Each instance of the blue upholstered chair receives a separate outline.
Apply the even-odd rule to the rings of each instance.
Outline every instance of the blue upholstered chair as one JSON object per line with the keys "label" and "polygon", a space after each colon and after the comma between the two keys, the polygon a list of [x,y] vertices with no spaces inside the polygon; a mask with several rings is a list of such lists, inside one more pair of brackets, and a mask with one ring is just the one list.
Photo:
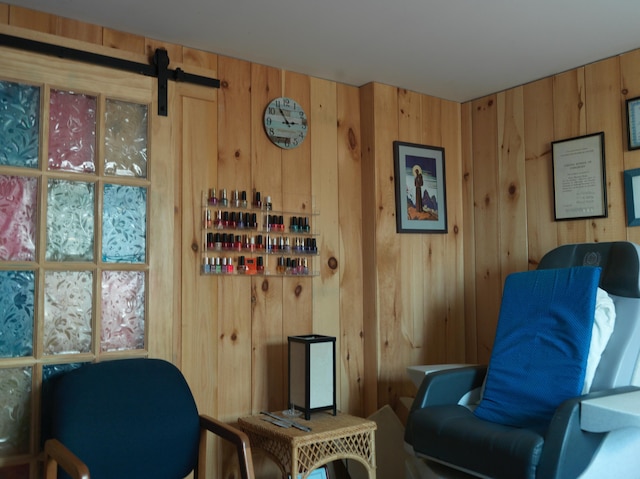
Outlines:
{"label": "blue upholstered chair", "polygon": [[241,479],[253,479],[253,464],[247,436],[242,432],[211,417],[199,415],[191,391],[182,374],[173,364],[162,360],[138,358],[88,364],[50,379],[43,385],[43,429],[45,457],[45,477],[49,479],[57,477],[59,465],[62,470],[61,476],[74,478],[113,479],[141,478],[156,479],[182,479],[195,470],[197,478],[198,458],[203,459],[207,431],[233,443],[237,451]]}
{"label": "blue upholstered chair", "polygon": [[[640,465],[640,396],[638,363],[640,348],[640,247],[628,242],[563,245],[545,255],[536,271],[516,273],[506,279],[490,365],[445,369],[425,375],[409,414],[405,435],[406,448],[416,456],[407,462],[407,477],[436,478],[476,477],[506,479],[562,479],[602,477],[637,477]],[[611,311],[615,308],[615,325],[597,363],[588,367],[594,349],[591,342],[600,334],[593,320],[598,286],[607,292]],[[583,389],[589,367],[594,372],[588,392]]]}

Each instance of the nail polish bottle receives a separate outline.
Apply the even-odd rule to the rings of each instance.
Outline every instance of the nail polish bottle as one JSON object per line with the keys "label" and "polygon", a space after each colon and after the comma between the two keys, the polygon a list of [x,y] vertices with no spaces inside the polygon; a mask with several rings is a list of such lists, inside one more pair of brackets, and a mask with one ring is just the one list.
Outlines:
{"label": "nail polish bottle", "polygon": [[221,234],[219,233],[215,233],[215,235],[213,235],[213,248],[214,250],[219,251],[222,249],[222,243]]}
{"label": "nail polish bottle", "polygon": [[290,231],[293,232],[298,232],[298,224],[297,217],[293,216],[290,219]]}
{"label": "nail polish bottle", "polygon": [[303,258],[302,261],[302,274],[307,275],[309,274],[309,272],[307,258]]}
{"label": "nail polish bottle", "polygon": [[255,198],[254,207],[261,209],[262,207],[261,195],[260,192],[255,192]]}
{"label": "nail polish bottle", "polygon": [[235,189],[232,194],[232,206],[237,207],[241,206],[240,205],[240,202],[238,190],[236,189]]}
{"label": "nail polish bottle", "polygon": [[264,273],[265,268],[264,265],[263,257],[262,256],[258,256],[260,257],[257,257],[257,267],[256,265],[257,272],[261,274]]}
{"label": "nail polish bottle", "polygon": [[305,217],[304,220],[303,230],[305,233],[309,233],[310,231],[309,217]]}
{"label": "nail polish bottle", "polygon": [[249,251],[255,251],[256,247],[255,241],[255,237],[253,236],[252,235],[249,239],[249,245],[248,247]]}
{"label": "nail polish bottle", "polygon": [[252,213],[251,216],[251,223],[250,221],[251,226],[249,226],[253,229],[257,229],[257,215],[256,213]]}
{"label": "nail polish bottle", "polygon": [[284,274],[285,272],[285,264],[284,257],[278,257],[276,271],[279,274]]}
{"label": "nail polish bottle", "polygon": [[205,211],[203,222],[205,228],[210,228],[212,225],[211,211],[208,207]]}
{"label": "nail polish bottle", "polygon": [[266,196],[265,203],[265,209],[269,211],[272,210],[271,196]]}
{"label": "nail polish bottle", "polygon": [[242,191],[241,194],[241,207],[243,208],[247,208],[248,204],[247,199],[247,195],[246,191]]}
{"label": "nail polish bottle", "polygon": [[208,257],[204,257],[203,260],[203,273],[205,274],[209,274],[210,272],[210,266],[209,259]]}
{"label": "nail polish bottle", "polygon": [[216,190],[215,188],[211,188],[210,191],[209,200],[209,204],[214,206],[217,205],[218,201],[216,195]]}
{"label": "nail polish bottle", "polygon": [[216,274],[220,274],[221,272],[221,261],[220,257],[216,257],[215,260],[215,265],[213,268],[212,273]]}
{"label": "nail polish bottle", "polygon": [[256,242],[256,249],[261,250],[263,250],[265,246],[264,247],[263,239],[263,235],[257,235]]}
{"label": "nail polish bottle", "polygon": [[240,235],[236,235],[234,239],[234,243],[233,246],[234,250],[241,251],[242,247],[242,238]]}
{"label": "nail polish bottle", "polygon": [[220,210],[219,209],[216,213],[216,217],[214,220],[213,224],[215,228],[220,229],[223,227],[222,222],[222,211]]}
{"label": "nail polish bottle", "polygon": [[206,248],[208,250],[213,250],[214,248],[214,234],[212,233],[207,233]]}
{"label": "nail polish bottle", "polygon": [[221,196],[220,201],[221,205],[225,207],[228,206],[228,202],[227,193],[226,189],[222,189],[221,192]]}
{"label": "nail polish bottle", "polygon": [[240,256],[238,257],[237,266],[237,273],[240,274],[245,274],[247,270],[247,268],[245,264],[245,258],[244,256]]}
{"label": "nail polish bottle", "polygon": [[230,256],[227,261],[227,274],[232,274],[234,273],[234,269],[233,260]]}
{"label": "nail polish bottle", "polygon": [[222,211],[222,219],[221,223],[223,228],[227,228],[229,225],[229,213],[228,211],[224,211],[223,213]]}

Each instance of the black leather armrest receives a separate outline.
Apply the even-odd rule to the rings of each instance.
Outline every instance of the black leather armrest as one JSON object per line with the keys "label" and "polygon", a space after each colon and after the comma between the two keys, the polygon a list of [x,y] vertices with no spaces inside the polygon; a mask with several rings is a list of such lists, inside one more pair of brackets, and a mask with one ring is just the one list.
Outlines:
{"label": "black leather armrest", "polygon": [[609,390],[599,391],[567,400],[559,406],[554,415],[545,436],[545,444],[544,451],[540,460],[538,476],[550,479],[556,479],[579,476],[589,464],[595,451],[600,445],[607,433],[596,433],[584,431],[580,428],[580,404],[583,400],[607,396],[640,390],[640,388],[632,386],[627,386]]}
{"label": "black leather armrest", "polygon": [[481,386],[486,374],[487,366],[481,366],[476,365],[452,369],[448,369],[427,374],[423,380],[412,405],[411,411],[429,406],[453,404],[457,404],[461,397],[471,390]]}

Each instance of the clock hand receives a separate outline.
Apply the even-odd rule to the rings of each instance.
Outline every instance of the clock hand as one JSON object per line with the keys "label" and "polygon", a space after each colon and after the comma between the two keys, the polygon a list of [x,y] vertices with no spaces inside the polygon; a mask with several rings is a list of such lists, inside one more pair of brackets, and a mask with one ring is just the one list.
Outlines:
{"label": "clock hand", "polygon": [[286,116],[283,111],[282,108],[279,107],[279,110],[287,126],[291,127],[291,123],[287,120]]}

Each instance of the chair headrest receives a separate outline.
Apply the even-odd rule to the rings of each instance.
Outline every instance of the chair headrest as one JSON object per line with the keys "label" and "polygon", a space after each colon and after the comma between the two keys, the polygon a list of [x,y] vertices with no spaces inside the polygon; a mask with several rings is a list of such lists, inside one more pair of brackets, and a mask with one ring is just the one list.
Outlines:
{"label": "chair headrest", "polygon": [[600,282],[600,287],[609,293],[618,296],[640,298],[640,247],[634,243],[623,241],[618,242],[586,243],[564,245],[556,248],[544,255],[539,264],[538,269],[561,268],[575,266],[598,266],[603,267]]}

